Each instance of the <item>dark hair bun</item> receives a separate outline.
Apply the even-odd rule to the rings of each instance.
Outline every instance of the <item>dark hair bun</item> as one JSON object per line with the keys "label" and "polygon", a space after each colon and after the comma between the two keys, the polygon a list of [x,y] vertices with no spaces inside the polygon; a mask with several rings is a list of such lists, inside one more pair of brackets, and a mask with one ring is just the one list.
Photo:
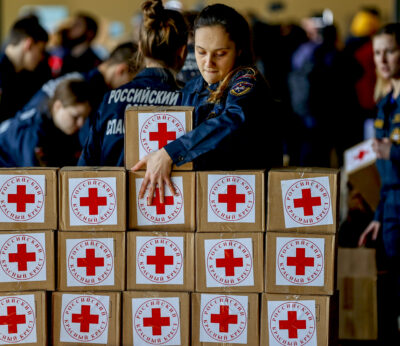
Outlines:
{"label": "dark hair bun", "polygon": [[145,29],[159,29],[162,24],[164,19],[165,13],[164,7],[161,0],[147,0],[142,4],[143,18],[143,24]]}

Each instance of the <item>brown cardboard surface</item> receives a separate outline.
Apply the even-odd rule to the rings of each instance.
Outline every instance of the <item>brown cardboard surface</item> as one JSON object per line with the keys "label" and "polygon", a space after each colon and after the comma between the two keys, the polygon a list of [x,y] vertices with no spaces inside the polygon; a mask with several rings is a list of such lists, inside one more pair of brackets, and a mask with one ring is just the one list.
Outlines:
{"label": "brown cardboard surface", "polygon": [[[245,292],[254,293],[263,291],[263,265],[264,261],[263,244],[263,233],[196,233],[196,292]],[[216,273],[215,269],[216,263],[216,258],[225,258],[230,255],[225,254],[225,250],[229,251],[233,250],[234,257],[242,261],[242,267],[246,268],[251,266],[251,270],[253,273],[254,281],[253,285],[240,286],[233,284],[230,280],[230,284],[223,287],[207,287],[206,275],[208,270],[211,273]],[[239,242],[244,238],[251,238],[252,242],[252,248],[253,258],[251,258],[249,251],[244,244],[238,243],[218,243],[214,249],[219,250],[211,250],[212,254],[212,260],[205,252],[205,240],[210,239],[231,239]],[[245,282],[247,275],[246,271],[240,271],[240,266],[234,268],[234,275],[220,277],[220,280],[229,279],[235,283],[240,282]],[[206,257],[210,259],[210,266],[206,268]],[[210,281],[214,282],[211,274]],[[223,246],[222,252],[220,246]],[[249,262],[248,258],[252,259]]]}
{"label": "brown cardboard surface", "polygon": [[[139,130],[138,113],[162,113],[167,114],[171,112],[185,112],[186,127],[185,132],[189,132],[193,129],[192,125],[193,113],[194,107],[174,106],[170,107],[166,106],[161,106],[157,107],[131,107],[125,111],[125,168],[129,170],[140,160],[139,150],[140,142]],[[192,161],[180,166],[173,165],[172,170],[193,170],[193,165]]]}
{"label": "brown cardboard surface", "polygon": [[62,296],[65,294],[80,294],[84,296],[96,295],[97,296],[109,296],[110,298],[108,322],[108,340],[107,344],[101,343],[89,343],[96,346],[105,345],[114,346],[120,344],[121,322],[121,292],[98,292],[94,293],[86,292],[54,292],[52,296],[52,338],[54,346],[64,346],[88,344],[83,342],[60,342],[60,329],[63,322],[61,307],[62,309]]}
{"label": "brown cardboard surface", "polygon": [[[268,184],[268,196],[267,231],[281,231],[307,233],[326,234],[332,234],[337,233],[339,213],[339,190],[340,186],[339,179],[339,170],[326,168],[307,168],[301,167],[297,168],[287,168],[273,169],[269,171]],[[285,211],[283,205],[281,183],[282,180],[287,180],[313,178],[319,178],[322,177],[329,177],[330,200],[330,208],[331,208],[333,224],[327,224],[327,225],[316,223],[312,225],[299,226],[286,228],[284,216]]]}
{"label": "brown cardboard surface", "polygon": [[[36,229],[43,230],[53,230],[57,229],[58,222],[57,213],[58,194],[57,193],[57,174],[58,168],[50,168],[38,167],[36,168],[33,167],[29,168],[0,168],[0,175],[13,175],[17,176],[22,175],[28,175],[32,176],[39,175],[45,175],[45,180],[44,203],[44,222],[31,222],[27,221],[21,222],[0,222],[0,230],[32,230]],[[0,185],[0,201],[1,205],[5,205],[3,198],[8,195],[2,191],[2,187]]]}
{"label": "brown cardboard surface", "polygon": [[[221,297],[223,295],[232,297],[239,296],[248,296],[248,307],[247,330],[247,343],[213,342],[200,342],[200,327],[201,319],[200,315],[201,311],[201,293],[192,293],[192,339],[191,346],[202,346],[227,345],[231,346],[238,345],[243,345],[256,346],[260,345],[259,333],[259,298],[258,294],[231,294],[221,293]],[[214,296],[217,293],[213,293]],[[260,344],[265,345],[267,344]]]}
{"label": "brown cardboard surface", "polygon": [[134,292],[132,291],[128,292],[123,292],[123,346],[133,345],[133,335],[132,298],[158,298],[162,299],[163,298],[178,297],[180,301],[180,329],[181,333],[180,337],[182,346],[190,345],[189,339],[190,331],[190,297],[188,293],[176,292]]}
{"label": "brown cardboard surface", "polygon": [[[265,287],[266,292],[271,293],[311,295],[333,295],[336,287],[335,277],[336,269],[336,243],[334,235],[307,235],[296,233],[287,233],[267,232],[266,243]],[[305,282],[316,282],[322,270],[318,270],[318,264],[323,265],[323,272],[324,278],[322,286],[294,285],[276,284],[276,272],[280,267],[277,263],[277,244],[276,237],[283,238],[287,238],[303,240],[308,240],[305,245],[299,247],[305,249],[305,256],[310,258],[314,262],[314,266],[305,267],[305,269],[314,269],[309,272],[305,270],[305,275],[296,275],[290,270],[297,267],[293,265],[289,270],[294,278],[286,282],[296,283],[296,279],[305,279]],[[324,239],[324,247],[323,262],[321,257],[322,252],[315,243],[309,243],[313,239]],[[283,259],[279,262],[284,264],[288,257],[296,256],[298,254],[291,254],[290,256],[284,255]],[[282,270],[285,274],[289,268],[283,266]],[[290,245],[294,248],[298,248],[292,244],[292,239]]]}
{"label": "brown cardboard surface", "polygon": [[[261,324],[261,345],[269,345],[269,325],[270,321],[268,321],[268,301],[297,302],[302,303],[302,301],[315,301],[315,330],[317,334],[317,344],[331,346],[337,345],[337,316],[336,312],[337,300],[337,295],[331,296],[292,295],[276,294],[263,294],[262,297]],[[284,315],[285,320],[288,320],[288,314]],[[290,341],[294,342],[298,339],[292,338]],[[287,337],[288,330],[284,331]],[[304,317],[306,312],[302,312]],[[290,325],[293,327],[294,323]],[[299,345],[303,343],[298,342]]]}
{"label": "brown cardboard surface", "polygon": [[[138,209],[141,204],[145,208],[147,201],[147,193],[142,200],[137,201],[136,196],[136,186],[135,179],[144,177],[145,172],[128,172],[129,182],[129,229],[133,229],[141,231],[195,231],[196,227],[195,218],[195,172],[172,172],[171,177],[182,177],[183,189],[184,222],[180,224],[169,224],[167,220],[169,216],[173,221],[177,217],[181,217],[180,212],[175,212],[175,207],[173,214],[164,216],[166,217],[160,222],[153,222],[149,220],[150,225],[138,225],[138,213],[142,213]],[[177,199],[182,197],[173,197]]]}
{"label": "brown cardboard surface", "polygon": [[[264,171],[249,171],[220,171],[198,172],[197,175],[197,232],[261,232],[265,231],[265,199],[264,194],[265,190],[264,179]],[[255,176],[255,192],[251,194],[248,193],[249,189],[243,187],[243,192],[247,192],[251,197],[251,200],[254,202],[252,208],[244,207],[241,210],[237,209],[241,214],[235,214],[235,217],[242,218],[243,215],[248,216],[248,211],[254,208],[255,214],[255,221],[253,222],[227,221],[213,213],[211,206],[210,214],[223,222],[209,222],[208,211],[209,204],[208,187],[208,176],[211,175],[220,175],[229,176],[244,175],[242,176],[250,175]],[[225,195],[227,188],[225,183],[225,185],[220,192],[224,191]]]}
{"label": "brown cardboard surface", "polygon": [[[0,291],[21,291],[40,290],[55,291],[55,256],[54,231],[36,231],[4,231],[0,232],[0,237],[6,236],[10,238],[10,242],[6,241],[0,243],[0,269],[2,275],[6,275],[14,277],[14,274],[24,275],[23,279],[11,282],[0,282]],[[15,271],[10,269],[9,262],[9,254],[12,253],[18,254],[19,251],[15,248],[13,244],[21,244],[26,246],[25,251],[35,256],[35,261],[31,257],[27,263],[27,270],[22,270],[18,271],[18,263],[13,263]],[[45,248],[39,245],[38,240],[29,238],[22,242],[16,237],[25,234],[43,234],[45,239]],[[44,270],[43,259],[45,259],[46,267],[46,278],[39,281],[29,281],[25,278],[33,278]],[[27,244],[32,244],[28,249]],[[21,253],[25,250],[21,248]],[[44,256],[39,255],[44,253]],[[14,250],[9,249],[14,248]]]}
{"label": "brown cardboard surface", "polygon": [[[123,168],[115,167],[65,167],[60,170],[59,179],[59,194],[60,198],[59,213],[59,230],[66,231],[126,231],[126,173]],[[70,225],[69,192],[69,178],[88,178],[99,179],[107,177],[116,177],[116,191],[115,196],[117,212],[117,224],[114,225],[100,224]]]}
{"label": "brown cardboard surface", "polygon": [[[194,234],[185,232],[180,233],[174,232],[127,232],[127,290],[134,290],[169,291],[194,291],[194,283],[195,279],[193,274],[194,272]],[[149,279],[147,284],[136,283],[137,277],[137,266],[145,266],[145,260],[137,260],[137,249],[136,244],[137,237],[152,237],[161,239],[164,237],[183,237],[183,261],[180,261],[177,256],[174,256],[174,265],[179,261],[183,266],[178,272],[172,264],[170,272],[168,272],[163,268],[166,273],[173,273],[166,279],[168,280],[178,275],[179,271],[183,269],[183,284],[162,284],[152,283]],[[168,246],[175,249],[179,246],[168,243]],[[155,249],[151,249],[152,253],[150,255],[155,255]],[[150,275],[154,275],[155,273],[153,268]],[[143,273],[149,273],[149,270],[144,270]]]}
{"label": "brown cardboard surface", "polygon": [[[119,232],[58,232],[58,275],[57,286],[58,290],[63,291],[121,291],[125,289],[125,233]],[[88,240],[103,239],[106,238],[113,238],[113,247],[114,257],[103,256],[94,254],[95,258],[103,258],[104,266],[95,268],[95,275],[85,277],[94,279],[97,282],[101,280],[106,283],[105,272],[100,268],[107,268],[110,263],[114,266],[114,285],[104,284],[100,283],[98,284],[84,285],[83,283],[79,286],[68,286],[67,275],[67,271],[74,272],[74,268],[67,264],[66,241],[69,239],[81,239]],[[100,242],[96,242],[96,246],[91,246],[90,249],[103,249],[108,246]],[[85,254],[83,251],[82,257],[78,254],[74,255],[71,261],[75,267],[77,264],[77,257],[84,259]],[[99,254],[105,254],[102,250]],[[79,284],[79,281],[75,280],[73,281]],[[73,246],[78,248],[78,245]],[[108,249],[106,254],[109,254]],[[73,249],[71,252],[75,252]]]}

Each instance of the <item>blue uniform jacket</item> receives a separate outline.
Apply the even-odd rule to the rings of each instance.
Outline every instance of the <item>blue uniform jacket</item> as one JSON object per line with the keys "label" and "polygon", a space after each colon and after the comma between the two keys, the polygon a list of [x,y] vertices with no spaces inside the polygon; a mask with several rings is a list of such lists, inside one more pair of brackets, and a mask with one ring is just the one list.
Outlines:
{"label": "blue uniform jacket", "polygon": [[181,104],[181,93],[174,77],[168,69],[158,68],[145,68],[130,82],[106,94],[98,111],[95,123],[90,130],[88,138],[78,163],[81,166],[124,166],[124,116],[126,108],[130,106],[175,106]]}
{"label": "blue uniform jacket", "polygon": [[269,87],[263,77],[255,69],[243,69],[234,75],[221,100],[217,103],[209,103],[210,90],[214,90],[219,86],[215,84],[207,86],[201,75],[188,83],[183,90],[183,105],[195,106],[194,121],[194,130],[168,144],[164,147],[174,162],[178,166],[190,161],[194,162],[196,170],[264,169],[282,164],[282,141],[281,134],[282,130],[278,125],[279,118],[275,112],[275,104],[272,99]]}

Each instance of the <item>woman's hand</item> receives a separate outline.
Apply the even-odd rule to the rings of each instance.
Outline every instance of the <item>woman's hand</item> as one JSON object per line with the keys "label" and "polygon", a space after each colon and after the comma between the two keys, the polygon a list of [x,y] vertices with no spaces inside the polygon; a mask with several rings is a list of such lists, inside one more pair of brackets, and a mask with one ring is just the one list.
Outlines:
{"label": "woman's hand", "polygon": [[164,204],[165,184],[167,185],[173,195],[177,195],[170,177],[172,165],[172,160],[164,148],[163,148],[155,152],[150,153],[137,163],[131,170],[136,171],[146,165],[147,166],[146,173],[139,192],[139,199],[143,198],[147,189],[148,185],[150,185],[148,196],[148,205],[152,204],[154,193],[158,184],[160,198],[160,202]]}
{"label": "woman's hand", "polygon": [[372,240],[376,240],[381,226],[381,223],[378,221],[372,221],[367,227],[361,235],[359,239],[358,246],[362,246],[365,245],[367,236],[372,232]]}
{"label": "woman's hand", "polygon": [[382,159],[389,160],[390,158],[390,153],[392,144],[389,138],[384,138],[380,139],[374,139],[372,146],[373,149],[376,154],[378,159]]}

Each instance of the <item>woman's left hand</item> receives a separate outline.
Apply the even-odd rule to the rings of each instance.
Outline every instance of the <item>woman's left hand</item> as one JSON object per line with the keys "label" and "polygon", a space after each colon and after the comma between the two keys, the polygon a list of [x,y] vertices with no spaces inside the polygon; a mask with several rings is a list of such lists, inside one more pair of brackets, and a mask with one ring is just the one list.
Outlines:
{"label": "woman's left hand", "polygon": [[392,144],[389,138],[383,138],[381,139],[374,139],[372,146],[372,147],[376,154],[378,159],[390,160],[390,153]]}
{"label": "woman's left hand", "polygon": [[176,194],[171,178],[172,160],[164,148],[163,148],[155,152],[150,153],[132,167],[131,170],[136,171],[146,165],[147,166],[146,173],[139,192],[139,199],[143,198],[147,189],[148,185],[150,185],[148,196],[148,205],[152,204],[153,196],[157,186],[158,185],[159,190],[160,202],[164,204],[165,184],[167,185],[173,195],[177,195]]}

